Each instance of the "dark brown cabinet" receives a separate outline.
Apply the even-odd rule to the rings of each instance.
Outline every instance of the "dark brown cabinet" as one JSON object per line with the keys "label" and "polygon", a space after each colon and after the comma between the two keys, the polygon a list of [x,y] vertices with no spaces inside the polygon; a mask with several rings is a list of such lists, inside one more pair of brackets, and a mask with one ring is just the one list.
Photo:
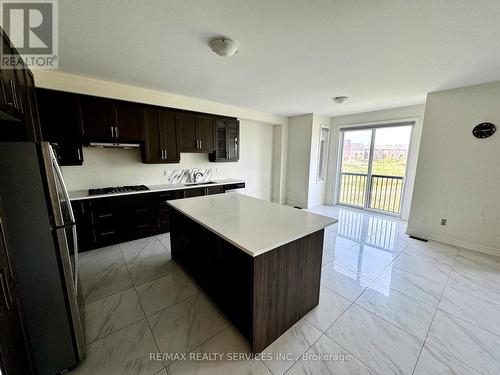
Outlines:
{"label": "dark brown cabinet", "polygon": [[197,114],[181,113],[179,117],[181,137],[181,152],[212,152],[215,148],[215,133],[214,120],[213,118]]}
{"label": "dark brown cabinet", "polygon": [[99,247],[104,246],[148,236],[158,232],[157,205],[155,194],[150,194],[140,195],[135,195],[95,199],[72,202],[72,206],[75,213],[75,218],[77,225],[79,246],[83,251]]}
{"label": "dark brown cabinet", "polygon": [[4,227],[0,201],[0,333],[0,373],[11,375],[27,375],[33,373],[31,366],[30,353],[28,347],[27,335],[24,326],[24,320],[22,312],[22,308],[12,263]]}
{"label": "dark brown cabinet", "polygon": [[82,165],[83,161],[82,138],[82,127],[79,97],[75,94],[58,91],[42,89],[37,89],[36,94],[39,107],[39,113],[42,131],[42,140],[53,143],[60,165]]}
{"label": "dark brown cabinet", "polygon": [[[36,98],[34,91],[34,80],[31,72],[19,57],[17,60],[17,65],[15,69],[0,69],[0,140],[9,141],[40,141],[40,127],[38,116]],[[10,41],[5,32],[0,28],[2,43],[3,54],[18,56],[17,50],[11,45]]]}
{"label": "dark brown cabinet", "polygon": [[174,191],[167,191],[158,193],[156,197],[157,201],[158,226],[160,232],[168,232],[170,229],[170,216],[169,212],[170,212],[169,206],[167,203],[168,200],[183,198],[183,190],[176,190]]}
{"label": "dark brown cabinet", "polygon": [[115,101],[114,121],[116,125],[115,135],[118,141],[127,142],[127,141],[136,142],[142,140],[142,135],[140,121],[140,107],[134,103],[119,101]]}
{"label": "dark brown cabinet", "polygon": [[218,186],[210,186],[206,188],[206,195],[218,194],[226,192],[224,186],[220,186],[220,185]]}
{"label": "dark brown cabinet", "polygon": [[[1,102],[2,110],[8,114],[13,116],[13,118],[22,119],[23,114],[20,85],[18,78],[19,73],[14,69],[1,69],[1,92],[2,90]],[[10,48],[9,43],[4,40],[2,42],[2,47],[6,50],[2,53],[9,54],[13,54],[14,49]],[[5,33],[1,32],[4,36]]]}
{"label": "dark brown cabinet", "polygon": [[235,162],[239,160],[239,123],[237,120],[229,119],[217,119],[215,123],[215,134],[216,144],[215,151],[209,155],[209,160],[213,162]]}
{"label": "dark brown cabinet", "polygon": [[98,141],[115,140],[115,122],[112,123],[111,113],[113,107],[111,101],[102,98],[88,97],[81,97],[80,101],[81,105],[82,123],[85,137],[87,141]]}
{"label": "dark brown cabinet", "polygon": [[[0,105],[0,122],[6,114],[1,110],[7,101],[13,105],[18,91],[27,93],[27,106],[32,109],[29,116],[33,125],[30,137],[16,134],[3,134],[0,127],[0,137],[16,140],[25,139],[41,139],[56,144],[60,165],[83,165],[83,146],[99,143],[109,144],[126,143],[140,144],[143,163],[180,163],[180,152],[209,153],[209,161],[237,161],[239,157],[239,122],[233,118],[217,117],[206,114],[190,112],[112,99],[45,89],[36,89],[36,95],[32,85],[33,79],[30,73],[21,81],[22,85],[18,87],[16,72],[1,71],[2,85]],[[11,81],[16,83],[11,90],[5,91],[4,86]],[[42,130],[38,136],[35,131],[41,127]],[[19,88],[26,86],[26,91]],[[26,107],[21,102],[20,107]],[[37,100],[40,102],[37,109]]]}
{"label": "dark brown cabinet", "polygon": [[218,237],[213,233],[176,210],[172,209],[171,215],[172,225],[171,237],[172,253],[172,258],[181,264],[221,309],[248,341],[252,343],[252,296],[251,291],[253,279],[252,275],[253,269],[252,258],[244,252]]}
{"label": "dark brown cabinet", "polygon": [[176,112],[155,108],[143,108],[141,120],[144,137],[144,146],[142,150],[142,161],[145,163],[176,163],[180,161],[180,155],[178,147],[178,116]]}
{"label": "dark brown cabinet", "polygon": [[140,121],[140,111],[139,106],[134,103],[120,101],[98,97],[84,96],[80,96],[81,108],[81,112],[84,136],[85,142],[104,142],[108,143],[129,142],[138,142],[142,140]]}
{"label": "dark brown cabinet", "polygon": [[170,238],[172,259],[179,263],[197,282],[248,342],[253,352],[258,353],[265,349],[311,310],[318,305],[319,301],[324,230],[319,230],[258,255],[252,256],[191,218],[182,212],[172,208]]}
{"label": "dark brown cabinet", "polygon": [[201,188],[194,188],[188,189],[184,191],[184,198],[188,198],[193,197],[202,196],[206,195],[206,188],[199,187]]}
{"label": "dark brown cabinet", "polygon": [[[236,186],[234,184],[198,187],[158,192],[149,192],[145,193],[87,199],[73,201],[72,205],[77,225],[79,250],[84,251],[170,231],[171,221],[170,208],[167,201],[176,199],[224,193],[227,186]],[[238,187],[246,187],[243,182]]]}

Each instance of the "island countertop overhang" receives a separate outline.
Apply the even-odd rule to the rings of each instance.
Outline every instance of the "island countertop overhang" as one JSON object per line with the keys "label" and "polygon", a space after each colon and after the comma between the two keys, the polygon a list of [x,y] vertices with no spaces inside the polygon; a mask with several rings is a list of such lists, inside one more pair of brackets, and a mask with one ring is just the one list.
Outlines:
{"label": "island countertop overhang", "polygon": [[257,256],[322,229],[337,222],[336,219],[312,213],[287,206],[236,193],[227,193],[225,194],[190,198],[168,201],[167,203],[172,207],[253,257]]}

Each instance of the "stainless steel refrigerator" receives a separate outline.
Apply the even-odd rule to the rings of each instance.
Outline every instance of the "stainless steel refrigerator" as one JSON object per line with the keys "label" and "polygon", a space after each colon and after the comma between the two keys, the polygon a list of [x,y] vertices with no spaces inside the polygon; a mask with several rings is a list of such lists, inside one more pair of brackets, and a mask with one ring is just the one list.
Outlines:
{"label": "stainless steel refrigerator", "polygon": [[36,373],[42,375],[48,374],[52,375],[73,367],[85,357],[84,318],[83,300],[78,275],[78,251],[75,221],[64,180],[52,147],[48,143],[12,142],[0,142],[0,192],[3,202],[8,237],[18,281],[29,344]]}

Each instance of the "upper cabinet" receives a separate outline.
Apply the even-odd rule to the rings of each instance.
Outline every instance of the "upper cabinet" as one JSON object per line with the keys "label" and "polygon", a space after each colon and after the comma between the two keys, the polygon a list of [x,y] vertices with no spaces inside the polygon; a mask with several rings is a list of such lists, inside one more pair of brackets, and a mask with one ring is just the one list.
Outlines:
{"label": "upper cabinet", "polygon": [[[24,114],[22,105],[20,83],[18,79],[19,73],[14,69],[3,69],[0,71],[1,77],[1,92],[0,103],[2,112],[6,115],[11,115],[13,120],[18,118],[20,121]],[[4,42],[2,47],[9,50],[9,44]],[[12,54],[13,50],[4,51],[5,54]]]}
{"label": "upper cabinet", "polygon": [[166,110],[158,108],[148,107],[142,108],[142,129],[144,136],[144,146],[142,150],[142,161],[145,163],[177,163],[181,160],[178,146],[179,134],[179,127],[178,114],[174,111]]}
{"label": "upper cabinet", "polygon": [[[41,136],[39,119],[38,115],[33,76],[28,67],[23,63],[19,56],[17,69],[0,69],[0,122],[2,123],[0,127],[0,140],[7,141],[39,141]],[[2,43],[3,53],[7,55],[18,55],[17,51],[11,44],[5,32],[0,28]]]}
{"label": "upper cabinet", "polygon": [[200,114],[180,113],[179,116],[181,148],[180,152],[196,152],[205,153],[215,151],[215,129],[214,118]]}
{"label": "upper cabinet", "polygon": [[39,112],[42,131],[42,140],[53,143],[60,165],[82,165],[83,161],[82,144],[82,127],[79,96],[75,94],[51,90],[41,89],[37,89],[36,94],[39,107]]}
{"label": "upper cabinet", "polygon": [[216,138],[216,150],[210,154],[209,159],[213,162],[235,162],[239,160],[239,121],[232,119],[217,119],[215,126],[216,130],[215,134]]}
{"label": "upper cabinet", "polygon": [[[33,98],[27,97],[25,106],[31,107],[35,103],[35,110],[30,112],[34,122],[38,121],[37,100],[39,104],[39,110],[42,133],[41,138],[56,145],[55,149],[61,165],[83,165],[83,152],[82,145],[103,144],[140,144],[143,163],[179,163],[181,152],[208,153],[210,161],[221,162],[239,161],[239,122],[235,118],[211,116],[210,114],[191,112],[144,104],[45,89],[36,89],[36,96],[32,90]],[[32,77],[28,76],[23,82],[28,94]],[[13,96],[0,92],[3,97],[12,100]]]}
{"label": "upper cabinet", "polygon": [[107,143],[130,142],[138,142],[142,141],[140,121],[140,109],[138,105],[134,103],[96,97],[86,96],[81,96],[81,110],[84,138],[85,142],[103,142]]}
{"label": "upper cabinet", "polygon": [[115,109],[114,118],[116,126],[116,130],[115,135],[118,140],[124,142],[128,141],[135,142],[143,140],[140,122],[140,107],[135,103],[120,101],[115,101]]}

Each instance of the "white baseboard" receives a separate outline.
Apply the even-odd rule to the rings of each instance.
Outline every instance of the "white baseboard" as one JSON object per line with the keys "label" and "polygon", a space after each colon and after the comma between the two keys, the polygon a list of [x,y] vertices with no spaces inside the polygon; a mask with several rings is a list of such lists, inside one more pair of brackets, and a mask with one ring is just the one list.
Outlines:
{"label": "white baseboard", "polygon": [[440,242],[454,246],[475,251],[492,255],[500,256],[500,249],[469,242],[448,237],[436,234],[424,232],[414,231],[407,229],[406,234],[419,238]]}

